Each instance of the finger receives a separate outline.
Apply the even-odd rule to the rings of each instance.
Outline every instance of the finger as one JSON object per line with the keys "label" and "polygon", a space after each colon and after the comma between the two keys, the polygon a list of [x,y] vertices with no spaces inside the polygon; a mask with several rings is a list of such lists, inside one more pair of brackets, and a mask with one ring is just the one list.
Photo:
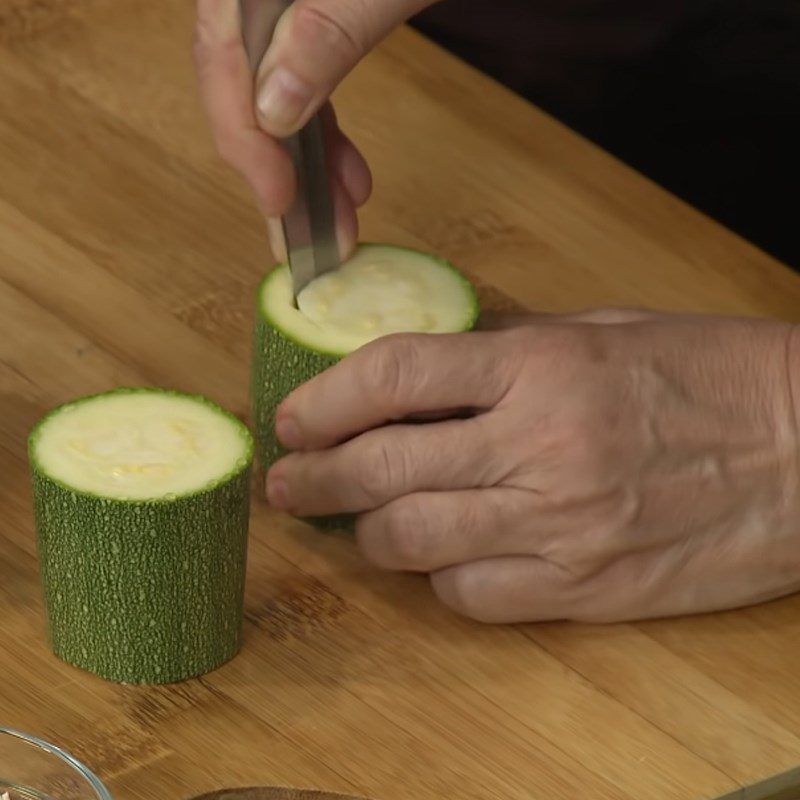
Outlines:
{"label": "finger", "polygon": [[443,603],[461,615],[486,623],[515,623],[572,619],[575,591],[575,581],[567,572],[545,560],[534,556],[518,556],[487,559],[447,568],[432,574],[431,581],[435,592]]}
{"label": "finger", "polygon": [[[638,323],[652,320],[657,317],[657,313],[646,309],[617,307],[591,309],[575,313],[552,316],[549,321],[559,323],[611,325],[621,325]],[[547,316],[540,321],[548,321]]]}
{"label": "finger", "polygon": [[[358,239],[358,223],[356,208],[359,203],[365,202],[371,190],[371,177],[365,161],[338,128],[332,107],[328,105],[324,111],[326,143],[335,215],[335,226],[340,259],[345,260],[352,254]],[[273,253],[279,261],[285,262],[288,257],[284,232],[281,220],[276,218],[267,219],[268,233]]]}
{"label": "finger", "polygon": [[509,390],[518,371],[517,351],[504,346],[503,333],[429,334],[405,334],[388,336],[368,344],[293,392],[278,409],[276,431],[283,444],[292,449],[318,449],[330,446],[371,428],[414,414],[468,408],[488,408],[495,405]]}
{"label": "finger", "polygon": [[357,522],[356,534],[360,548],[368,560],[385,570],[430,572],[454,565],[496,556],[533,555],[534,539],[531,535],[534,524],[533,515],[528,502],[528,493],[512,488],[499,487],[447,492],[422,492],[403,496],[380,508],[362,515]]}
{"label": "finger", "polygon": [[[720,611],[772,600],[798,590],[797,574],[791,562],[767,553],[758,538],[745,537],[741,543],[732,543],[730,530],[724,529],[719,535],[703,538],[699,545],[682,538],[668,546],[627,554],[617,559],[582,585],[580,602],[576,603],[574,618],[583,621],[604,623],[667,617]],[[738,549],[736,558],[725,557]]]}
{"label": "finger", "polygon": [[338,177],[349,196],[355,208],[362,206],[370,196],[372,189],[372,179],[370,170],[367,162],[353,143],[344,133],[339,126],[335,111],[329,102],[323,109],[323,119],[326,132],[328,157],[332,173]]}
{"label": "finger", "polygon": [[257,101],[260,123],[265,130],[276,136],[287,136],[299,129],[324,102],[347,73],[388,33],[430,2],[422,0],[385,0],[369,3],[346,0],[297,0],[282,17],[275,31],[272,43],[259,69]]}
{"label": "finger", "polygon": [[501,479],[503,469],[485,432],[483,420],[473,419],[437,423],[424,426],[396,425],[368,432],[340,446],[317,452],[291,454],[274,465],[267,475],[267,495],[272,506],[298,515],[311,516],[341,513],[358,513],[379,507],[403,495],[424,490],[449,490],[491,485]]}
{"label": "finger", "polygon": [[[326,134],[331,188],[335,218],[336,238],[339,249],[339,256],[343,261],[351,256],[358,240],[358,219],[354,197],[360,199],[370,192],[371,180],[366,163],[336,125],[336,119],[332,108],[328,106],[325,113],[326,121]],[[267,220],[267,228],[273,253],[279,261],[286,261],[288,256],[283,228],[280,219],[273,218]],[[348,181],[352,190],[348,186]]]}
{"label": "finger", "polygon": [[645,309],[627,308],[600,308],[567,314],[550,314],[542,312],[510,312],[486,311],[481,314],[480,325],[480,330],[503,330],[517,328],[522,326],[549,323],[554,324],[578,324],[617,325],[630,324],[649,321],[657,317],[656,313]]}
{"label": "finger", "polygon": [[479,320],[479,329],[485,331],[496,331],[517,328],[526,325],[531,325],[541,321],[544,315],[531,312],[514,312],[512,313],[489,310],[487,311],[482,311]]}
{"label": "finger", "polygon": [[350,257],[355,249],[358,238],[358,220],[355,207],[352,199],[338,176],[334,176],[331,181],[331,187],[335,214],[336,234],[340,258],[344,261]]}
{"label": "finger", "polygon": [[338,127],[331,140],[331,157],[334,171],[348,194],[354,207],[358,208],[364,205],[370,197],[372,190],[372,176],[367,162],[352,142]]}
{"label": "finger", "polygon": [[288,260],[288,256],[282,222],[280,218],[267,218],[267,231],[271,249],[276,260],[281,263],[286,263]]}
{"label": "finger", "polygon": [[283,146],[262,131],[257,124],[253,108],[253,80],[241,40],[237,0],[198,0],[194,54],[201,95],[206,109],[214,141],[221,156],[248,181],[264,214],[268,217],[278,217],[286,211],[295,193],[295,179],[291,161]]}

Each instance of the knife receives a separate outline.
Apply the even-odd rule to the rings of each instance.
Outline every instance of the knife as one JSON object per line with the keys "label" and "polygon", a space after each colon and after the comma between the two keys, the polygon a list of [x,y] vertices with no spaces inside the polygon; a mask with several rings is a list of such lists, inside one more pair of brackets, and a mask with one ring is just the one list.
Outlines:
{"label": "knife", "polygon": [[[284,141],[294,165],[297,182],[297,193],[292,205],[282,219],[282,230],[291,273],[295,300],[300,291],[317,276],[340,266],[336,235],[334,207],[328,178],[322,121],[319,114],[315,114],[305,127]],[[255,73],[272,39],[278,20],[293,0],[240,0],[243,42],[251,70]]]}
{"label": "knife", "polygon": [[717,798],[714,800],[800,800],[800,766],[749,786],[741,788]]}
{"label": "knife", "polygon": [[286,788],[266,786],[262,787],[251,787],[217,790],[201,795],[194,796],[189,800],[364,800],[364,798],[323,791]]}
{"label": "knife", "polygon": [[[285,789],[274,787],[250,787],[243,789],[220,790],[192,798],[192,800],[359,800],[359,798],[322,792]],[[738,789],[713,800],[800,800],[800,767],[791,770],[745,788]]]}

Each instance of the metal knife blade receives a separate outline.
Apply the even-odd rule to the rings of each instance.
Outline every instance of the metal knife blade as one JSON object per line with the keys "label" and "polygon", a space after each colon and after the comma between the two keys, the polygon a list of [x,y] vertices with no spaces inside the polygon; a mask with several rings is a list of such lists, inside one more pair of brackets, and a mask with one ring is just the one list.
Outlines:
{"label": "metal knife blade", "polygon": [[800,800],[800,766],[746,787],[741,788],[717,798],[714,800]]}
{"label": "metal knife blade", "polygon": [[[291,272],[295,298],[304,287],[317,276],[340,265],[336,235],[334,207],[328,177],[323,128],[320,116],[316,114],[298,133],[288,138],[285,143],[294,165],[297,182],[297,192],[294,202],[282,219],[282,229]],[[293,0],[240,0],[243,40],[249,63],[254,74],[268,48],[280,17]]]}

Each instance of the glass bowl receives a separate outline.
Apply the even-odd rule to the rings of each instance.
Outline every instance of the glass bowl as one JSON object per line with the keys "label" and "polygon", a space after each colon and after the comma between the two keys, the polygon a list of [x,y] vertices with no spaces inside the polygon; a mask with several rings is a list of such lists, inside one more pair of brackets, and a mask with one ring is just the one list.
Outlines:
{"label": "glass bowl", "polygon": [[99,779],[86,767],[60,748],[32,736],[0,726],[0,800],[17,800],[112,800],[111,795]]}

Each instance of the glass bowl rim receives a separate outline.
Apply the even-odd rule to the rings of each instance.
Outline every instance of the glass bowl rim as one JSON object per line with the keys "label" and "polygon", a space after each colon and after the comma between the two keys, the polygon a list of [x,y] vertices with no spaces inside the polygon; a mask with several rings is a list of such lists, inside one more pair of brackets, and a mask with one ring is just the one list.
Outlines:
{"label": "glass bowl rim", "polygon": [[108,790],[99,778],[86,766],[63,749],[44,740],[18,730],[0,725],[0,738],[6,735],[23,741],[40,749],[58,758],[77,772],[92,788],[101,800],[113,800]]}

